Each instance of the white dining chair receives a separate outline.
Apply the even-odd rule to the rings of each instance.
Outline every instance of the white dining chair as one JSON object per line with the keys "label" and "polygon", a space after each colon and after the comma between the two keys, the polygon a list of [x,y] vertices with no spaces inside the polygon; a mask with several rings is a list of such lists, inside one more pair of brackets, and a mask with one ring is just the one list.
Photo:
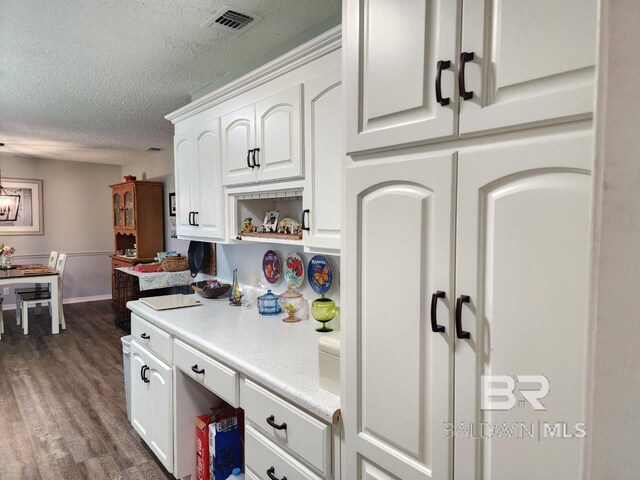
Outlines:
{"label": "white dining chair", "polygon": [[[33,293],[43,291],[48,291],[49,287],[49,284],[43,284],[37,283],[32,286],[22,288],[18,288],[13,291],[16,295],[16,319],[17,325],[20,325],[21,320],[20,309],[20,300],[19,295],[22,294]],[[55,251],[51,251],[48,261],[48,267],[55,270],[56,269],[59,252]],[[41,304],[36,304],[36,314],[41,315]]]}
{"label": "white dining chair", "polygon": [[[48,303],[51,310],[53,303],[50,291],[47,290],[30,293],[20,294],[21,318],[23,330],[23,334],[28,334],[28,314],[29,306],[39,303]],[[67,254],[61,253],[58,257],[56,268],[58,275],[57,281],[59,286],[58,293],[59,318],[59,322],[62,329],[66,329],[66,323],[63,310],[63,283],[65,267],[67,258]]]}

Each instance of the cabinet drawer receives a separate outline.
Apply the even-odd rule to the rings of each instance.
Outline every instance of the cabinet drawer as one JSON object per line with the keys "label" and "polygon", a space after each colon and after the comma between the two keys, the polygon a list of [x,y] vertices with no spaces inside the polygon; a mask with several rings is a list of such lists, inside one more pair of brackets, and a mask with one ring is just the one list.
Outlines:
{"label": "cabinet drawer", "polygon": [[131,314],[131,334],[139,343],[169,364],[173,363],[171,336],[165,332],[135,314]]}
{"label": "cabinet drawer", "polygon": [[[245,379],[242,385],[242,407],[245,411],[245,417],[258,427],[274,442],[289,449],[325,476],[329,473],[331,464],[330,435],[330,426],[314,418],[258,385],[249,380]],[[277,425],[287,424],[285,428],[279,429],[271,425],[269,421]]]}
{"label": "cabinet drawer", "polygon": [[239,381],[237,372],[233,370],[187,345],[179,340],[175,340],[175,366],[210,390],[233,407],[239,407]]}
{"label": "cabinet drawer", "polygon": [[275,477],[281,479],[285,477],[288,480],[321,480],[321,478],[305,467],[299,462],[278,447],[272,442],[248,424],[245,428],[245,463],[249,471],[262,480],[270,480],[268,471]]}

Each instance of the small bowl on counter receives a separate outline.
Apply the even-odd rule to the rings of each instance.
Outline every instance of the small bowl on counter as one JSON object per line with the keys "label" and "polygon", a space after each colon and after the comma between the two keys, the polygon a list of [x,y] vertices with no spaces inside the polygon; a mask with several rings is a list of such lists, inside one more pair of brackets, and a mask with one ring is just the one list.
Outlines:
{"label": "small bowl on counter", "polygon": [[203,298],[212,299],[218,298],[228,292],[231,287],[230,284],[213,281],[203,281],[192,283],[191,286],[194,291]]}

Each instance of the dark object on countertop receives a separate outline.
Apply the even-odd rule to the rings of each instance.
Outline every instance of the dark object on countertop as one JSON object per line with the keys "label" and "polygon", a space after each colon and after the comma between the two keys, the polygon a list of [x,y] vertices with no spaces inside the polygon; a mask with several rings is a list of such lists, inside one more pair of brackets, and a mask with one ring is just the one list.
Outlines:
{"label": "dark object on countertop", "polygon": [[218,298],[228,292],[231,287],[230,284],[215,282],[200,281],[191,284],[192,289],[199,295],[203,297],[203,298],[212,299]]}
{"label": "dark object on countertop", "polygon": [[210,256],[210,248],[208,243],[197,241],[191,241],[189,245],[188,254],[188,265],[192,277],[195,277],[203,268],[209,264]]}

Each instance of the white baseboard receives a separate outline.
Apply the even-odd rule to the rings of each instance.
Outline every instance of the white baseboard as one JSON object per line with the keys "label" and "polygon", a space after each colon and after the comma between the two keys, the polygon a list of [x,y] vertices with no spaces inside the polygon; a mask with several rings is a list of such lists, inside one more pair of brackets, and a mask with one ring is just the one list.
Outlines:
{"label": "white baseboard", "polygon": [[[102,295],[90,296],[83,297],[67,298],[63,299],[63,304],[80,303],[96,301],[104,300],[108,300],[112,298],[112,294],[106,294]],[[3,310],[15,310],[16,308],[15,302],[12,304],[5,304],[2,306]]]}

